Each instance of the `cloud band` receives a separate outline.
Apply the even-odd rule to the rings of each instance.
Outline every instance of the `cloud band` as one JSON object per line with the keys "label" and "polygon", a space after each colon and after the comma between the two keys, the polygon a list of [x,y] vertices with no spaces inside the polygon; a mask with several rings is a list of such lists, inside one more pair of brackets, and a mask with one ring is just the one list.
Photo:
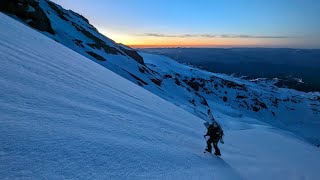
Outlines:
{"label": "cloud band", "polygon": [[251,35],[241,34],[237,35],[231,34],[183,34],[177,35],[169,34],[151,33],[145,33],[143,34],[138,34],[138,36],[157,37],[164,37],[187,38],[197,37],[212,38],[253,38],[272,39],[282,39],[291,38],[291,36],[280,36],[262,35],[257,36],[255,35]]}

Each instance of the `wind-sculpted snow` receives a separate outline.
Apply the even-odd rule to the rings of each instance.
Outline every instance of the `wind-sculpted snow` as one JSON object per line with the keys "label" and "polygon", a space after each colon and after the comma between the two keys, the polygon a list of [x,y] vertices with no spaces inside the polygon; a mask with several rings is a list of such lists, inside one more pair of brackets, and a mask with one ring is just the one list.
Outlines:
{"label": "wind-sculpted snow", "polygon": [[320,154],[319,149],[287,133],[274,128],[254,118],[243,117],[240,122],[231,109],[227,109],[224,105],[215,105],[215,117],[222,120],[225,133],[225,144],[221,146],[222,158],[203,153],[205,146],[203,120],[195,116],[136,85],[81,55],[71,50],[16,21],[0,13],[0,55],[1,59],[0,78],[0,179],[319,179]]}

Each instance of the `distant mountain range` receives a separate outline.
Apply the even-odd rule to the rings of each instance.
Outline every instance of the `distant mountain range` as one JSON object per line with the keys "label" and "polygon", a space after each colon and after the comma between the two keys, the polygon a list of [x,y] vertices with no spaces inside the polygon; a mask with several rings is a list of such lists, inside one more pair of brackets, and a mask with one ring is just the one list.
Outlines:
{"label": "distant mountain range", "polygon": [[320,49],[299,49],[277,48],[149,48],[142,51],[166,55],[182,63],[192,64],[193,65],[212,72],[221,73],[232,74],[238,77],[242,77],[249,80],[259,78],[264,78],[272,82],[278,87],[286,87],[306,92],[320,91],[320,81],[318,77],[320,77]]}

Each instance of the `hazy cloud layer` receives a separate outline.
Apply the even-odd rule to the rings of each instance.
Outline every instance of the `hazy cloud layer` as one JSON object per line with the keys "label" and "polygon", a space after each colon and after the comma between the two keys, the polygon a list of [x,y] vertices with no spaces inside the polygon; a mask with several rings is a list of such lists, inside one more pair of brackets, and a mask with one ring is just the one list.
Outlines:
{"label": "hazy cloud layer", "polygon": [[278,36],[260,35],[261,36],[249,35],[241,34],[237,35],[231,34],[185,34],[177,35],[167,34],[149,33],[145,33],[143,34],[139,34],[138,36],[158,37],[168,37],[185,38],[197,37],[214,38],[256,38],[273,39],[280,39],[291,38],[291,36]]}

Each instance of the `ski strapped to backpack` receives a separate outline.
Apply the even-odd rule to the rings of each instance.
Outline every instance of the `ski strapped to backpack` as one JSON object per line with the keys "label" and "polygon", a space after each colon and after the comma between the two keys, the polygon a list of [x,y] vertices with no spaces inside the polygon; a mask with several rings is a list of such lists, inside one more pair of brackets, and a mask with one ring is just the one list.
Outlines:
{"label": "ski strapped to backpack", "polygon": [[211,120],[211,125],[209,122],[205,122],[204,125],[209,131],[210,126],[211,127],[213,127],[216,135],[219,140],[222,144],[224,144],[223,137],[224,133],[220,125],[215,119],[212,114],[211,110],[209,108],[208,110],[208,116]]}

